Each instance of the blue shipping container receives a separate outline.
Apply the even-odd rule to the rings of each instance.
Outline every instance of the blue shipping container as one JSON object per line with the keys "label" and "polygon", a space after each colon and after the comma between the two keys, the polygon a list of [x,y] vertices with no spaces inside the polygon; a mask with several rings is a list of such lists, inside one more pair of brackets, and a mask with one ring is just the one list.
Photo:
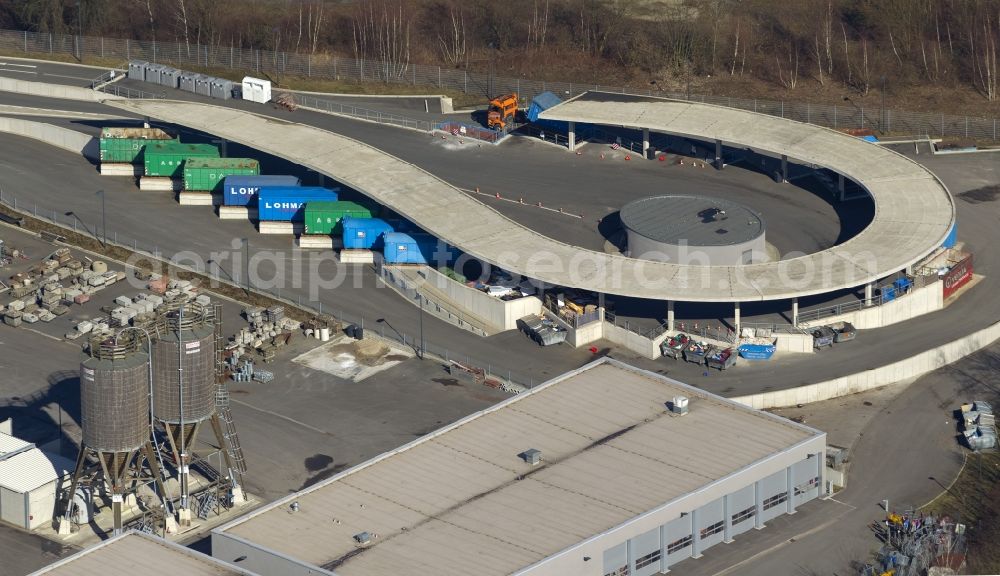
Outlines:
{"label": "blue shipping container", "polygon": [[303,221],[305,204],[310,201],[338,201],[338,191],[320,187],[279,187],[263,186],[257,191],[258,201],[258,220],[263,221]]}
{"label": "blue shipping container", "polygon": [[374,218],[355,218],[345,217],[342,222],[343,232],[343,245],[345,249],[370,249],[374,248],[383,234],[393,232],[393,227],[382,219]]}
{"label": "blue shipping container", "polygon": [[234,175],[225,177],[224,184],[224,205],[231,206],[256,206],[256,195],[260,187],[266,186],[289,187],[295,187],[300,185],[299,178],[292,176],[264,175]]}
{"label": "blue shipping container", "polygon": [[459,254],[458,250],[427,234],[407,234],[396,232],[386,232],[383,236],[383,251],[384,261],[389,264],[432,264],[436,266],[448,265],[454,262]]}
{"label": "blue shipping container", "polygon": [[955,246],[957,239],[957,220],[952,226],[952,227],[942,246],[944,248],[952,248]]}
{"label": "blue shipping container", "polygon": [[546,91],[536,96],[532,101],[526,114],[526,116],[529,122],[537,122],[540,113],[561,103],[563,101],[551,91]]}

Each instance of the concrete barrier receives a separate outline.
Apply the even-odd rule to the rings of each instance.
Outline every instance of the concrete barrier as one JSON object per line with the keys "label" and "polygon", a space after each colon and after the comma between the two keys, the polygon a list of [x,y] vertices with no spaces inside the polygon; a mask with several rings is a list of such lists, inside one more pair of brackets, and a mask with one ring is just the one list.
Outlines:
{"label": "concrete barrier", "polygon": [[821,401],[866,391],[886,385],[917,378],[980,350],[1000,338],[1000,321],[990,326],[959,339],[925,351],[903,360],[869,370],[818,383],[788,389],[732,398],[733,400],[759,409],[784,407]]}
{"label": "concrete barrier", "polygon": [[799,326],[803,328],[811,328],[843,321],[852,323],[856,328],[861,330],[878,328],[906,321],[919,316],[940,310],[944,307],[942,282],[936,281],[922,287],[911,289],[910,292],[880,306],[875,306],[835,316],[828,317],[808,322],[800,322]]}
{"label": "concrete barrier", "polygon": [[505,301],[451,279],[430,266],[420,266],[417,273],[431,287],[445,296],[456,308],[467,311],[471,315],[480,319],[499,330],[517,329],[517,320],[531,314],[538,314],[542,307],[541,300],[534,295]]}
{"label": "concrete barrier", "polygon": [[0,116],[0,132],[18,135],[38,140],[67,151],[80,154],[85,158],[94,163],[99,162],[100,152],[98,139],[88,135],[69,129],[45,123]]}
{"label": "concrete barrier", "polygon": [[96,102],[108,100],[122,100],[122,97],[81,87],[58,85],[7,78],[3,77],[0,81],[0,91],[19,93],[51,98]]}

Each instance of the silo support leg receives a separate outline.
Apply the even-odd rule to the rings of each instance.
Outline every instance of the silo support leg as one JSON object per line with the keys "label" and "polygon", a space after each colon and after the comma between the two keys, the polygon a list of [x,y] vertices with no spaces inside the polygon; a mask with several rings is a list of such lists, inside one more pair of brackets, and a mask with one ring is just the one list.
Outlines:
{"label": "silo support leg", "polygon": [[[722,170],[724,166],[722,159],[722,140],[715,140],[715,166],[718,170]],[[787,174],[786,177],[787,180]]]}
{"label": "silo support leg", "polygon": [[669,332],[674,331],[675,327],[675,320],[674,301],[668,299],[667,304],[667,328]]}

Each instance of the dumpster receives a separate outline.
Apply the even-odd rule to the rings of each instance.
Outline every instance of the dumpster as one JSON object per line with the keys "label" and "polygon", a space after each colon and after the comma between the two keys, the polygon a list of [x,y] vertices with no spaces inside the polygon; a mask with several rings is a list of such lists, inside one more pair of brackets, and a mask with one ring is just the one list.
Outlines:
{"label": "dumpster", "polygon": [[676,360],[683,356],[683,352],[686,346],[690,342],[690,338],[685,333],[679,333],[670,337],[669,337],[660,344],[661,355],[672,358]]}
{"label": "dumpster", "polygon": [[852,340],[856,337],[856,329],[850,322],[838,322],[831,325],[830,326],[835,333],[834,341],[837,343],[846,342]]}
{"label": "dumpster", "polygon": [[903,277],[898,279],[893,282],[893,287],[897,295],[901,296],[909,292],[910,288],[912,287],[912,283],[909,278]]}
{"label": "dumpster", "polygon": [[775,352],[776,348],[774,344],[741,344],[738,348],[739,355],[745,359],[750,360],[769,360]]}
{"label": "dumpster", "polygon": [[691,341],[685,348],[683,354],[685,361],[697,364],[704,364],[706,357],[714,352],[714,347],[703,342],[702,343]]}
{"label": "dumpster", "polygon": [[813,346],[816,349],[821,349],[825,347],[830,347],[835,343],[836,334],[833,329],[828,326],[822,326],[813,331],[812,334],[814,339]]}
{"label": "dumpster", "polygon": [[540,315],[533,314],[519,319],[517,324],[520,330],[541,346],[547,346],[560,343],[566,340],[567,334],[565,330],[559,326],[552,320]]}
{"label": "dumpster", "polygon": [[882,303],[886,303],[895,300],[897,295],[894,285],[886,285],[881,287],[880,287],[879,291]]}
{"label": "dumpster", "polygon": [[706,363],[708,367],[717,369],[721,371],[735,365],[738,354],[734,348],[730,347],[725,349],[713,348],[711,352],[706,357]]}

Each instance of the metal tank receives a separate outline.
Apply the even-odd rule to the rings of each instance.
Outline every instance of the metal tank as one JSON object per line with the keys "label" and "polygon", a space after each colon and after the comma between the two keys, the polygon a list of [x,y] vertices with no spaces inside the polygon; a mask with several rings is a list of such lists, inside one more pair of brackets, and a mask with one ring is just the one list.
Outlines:
{"label": "metal tank", "polygon": [[148,355],[140,350],[137,339],[126,334],[117,339],[93,340],[81,363],[80,371],[83,444],[89,449],[104,453],[126,453],[139,449],[150,437],[148,369]]}
{"label": "metal tank", "polygon": [[[154,416],[158,421],[173,424],[181,423],[191,424],[207,420],[215,411],[215,339],[212,313],[195,304],[187,303],[183,307],[169,310],[158,320],[156,330],[159,336],[153,346],[154,400]],[[179,363],[184,370],[178,370]]]}

